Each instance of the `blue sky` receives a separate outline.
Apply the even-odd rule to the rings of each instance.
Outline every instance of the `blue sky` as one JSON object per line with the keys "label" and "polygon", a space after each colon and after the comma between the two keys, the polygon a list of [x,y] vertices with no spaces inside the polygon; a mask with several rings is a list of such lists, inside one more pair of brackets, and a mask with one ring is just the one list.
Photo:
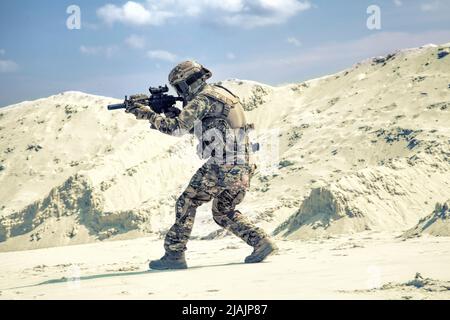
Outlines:
{"label": "blue sky", "polygon": [[[382,1],[350,0],[345,1],[305,0],[165,0],[107,1],[1,0],[0,5],[0,106],[43,97],[69,90],[75,90],[119,98],[126,94],[144,92],[149,85],[159,85],[167,82],[167,74],[176,63],[189,58],[195,59],[213,71],[215,81],[231,78],[249,79],[272,84],[296,82],[336,72],[363,59],[407,47],[413,47],[431,43],[450,42],[450,0],[386,0]],[[69,30],[65,24],[69,16],[66,11],[70,5],[77,5],[81,10],[81,30]],[[366,23],[369,16],[366,11],[370,5],[378,5],[381,10],[381,30],[368,30]]]}

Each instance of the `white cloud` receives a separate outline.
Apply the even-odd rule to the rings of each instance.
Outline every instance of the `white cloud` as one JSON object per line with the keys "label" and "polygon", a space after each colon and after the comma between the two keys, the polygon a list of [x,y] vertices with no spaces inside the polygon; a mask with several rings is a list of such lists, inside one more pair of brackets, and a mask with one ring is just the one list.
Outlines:
{"label": "white cloud", "polygon": [[420,7],[422,11],[426,12],[437,11],[439,8],[441,3],[439,3],[441,2],[437,0],[435,1],[422,3]]}
{"label": "white cloud", "polygon": [[133,48],[140,49],[144,48],[146,42],[144,37],[136,35],[131,35],[125,39],[125,43],[129,46]]}
{"label": "white cloud", "polygon": [[433,42],[439,44],[445,42],[450,36],[450,30],[434,31],[421,33],[391,32],[385,32],[376,34],[350,41],[339,43],[332,43],[306,50],[300,54],[282,60],[282,64],[294,64],[307,66],[311,63],[317,63],[322,64],[327,61],[352,60],[356,62],[368,57],[381,55],[401,49],[417,47]]}
{"label": "white cloud", "polygon": [[234,26],[238,26],[248,28],[260,27],[270,25],[281,24],[285,22],[290,18],[305,10],[309,10],[312,6],[309,1],[285,0],[280,0],[276,1],[272,0],[259,0],[255,1],[247,0],[243,0],[244,4],[243,8],[241,11],[219,16],[219,21],[227,25]]}
{"label": "white cloud", "polygon": [[80,47],[80,51],[82,54],[89,55],[97,55],[100,51],[100,47],[88,47],[83,45],[81,46]]}
{"label": "white cloud", "polygon": [[[17,71],[19,67],[17,63],[11,60],[0,60],[0,73],[8,73]],[[6,55],[6,50],[4,49],[0,49],[0,56]]]}
{"label": "white cloud", "polygon": [[89,46],[81,45],[80,47],[80,51],[83,55],[90,56],[104,56],[108,58],[111,58],[118,50],[119,49],[115,46],[105,46],[107,47],[101,46]]}
{"label": "white cloud", "polygon": [[109,24],[112,24],[116,22],[120,22],[126,24],[139,26],[144,25],[162,25],[169,18],[176,15],[172,12],[161,10],[157,7],[152,6],[148,6],[148,8],[142,4],[132,1],[128,1],[121,7],[112,4],[108,4],[98,9],[97,14],[102,20]]}
{"label": "white cloud", "polygon": [[394,0],[394,2],[395,6],[400,7],[404,4],[403,3],[402,0]]}
{"label": "white cloud", "polygon": [[150,25],[157,26],[165,24],[169,20],[177,21],[177,18],[187,17],[200,19],[226,25],[244,27],[250,28],[275,24],[281,24],[301,12],[312,8],[311,3],[307,0],[148,0],[142,3],[130,1],[121,6],[110,4],[105,5],[97,10],[97,14],[102,20],[108,24],[121,23],[129,25]]}
{"label": "white cloud", "polygon": [[178,56],[170,52],[163,50],[153,50],[147,52],[147,57],[151,58],[152,59],[161,60],[171,62],[175,62]]}
{"label": "white cloud", "polygon": [[287,42],[290,44],[295,45],[293,46],[300,47],[302,45],[301,40],[300,42],[297,38],[293,37],[289,37],[288,39],[287,37]]}
{"label": "white cloud", "polygon": [[228,52],[226,55],[227,59],[232,60],[236,59],[236,55],[232,52]]}
{"label": "white cloud", "polygon": [[[448,30],[440,30],[418,33],[394,32],[382,32],[358,39],[344,42],[333,42],[312,48],[306,48],[299,53],[291,54],[281,57],[262,57],[246,61],[229,61],[216,65],[209,66],[218,81],[229,78],[250,79],[271,84],[278,84],[290,81],[296,82],[339,71],[365,59],[390,53],[400,49],[418,47],[430,43],[440,44],[448,42],[450,38],[450,29]],[[276,70],[276,72],[267,72],[267,70]]]}
{"label": "white cloud", "polygon": [[18,70],[18,65],[14,61],[8,60],[0,60],[0,73],[6,73],[13,72]]}

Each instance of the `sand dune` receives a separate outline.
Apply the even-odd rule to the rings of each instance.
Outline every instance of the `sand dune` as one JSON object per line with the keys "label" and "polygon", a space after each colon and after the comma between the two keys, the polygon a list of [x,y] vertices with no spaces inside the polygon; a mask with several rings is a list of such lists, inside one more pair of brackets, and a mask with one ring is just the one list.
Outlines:
{"label": "sand dune", "polygon": [[[403,50],[387,56],[367,60],[339,73],[298,84],[273,87],[251,81],[231,80],[222,83],[241,97],[250,119],[257,127],[255,137],[262,142],[262,153],[256,156],[260,162],[267,160],[266,138],[276,136],[279,147],[278,157],[269,157],[272,163],[261,163],[249,193],[240,209],[263,227],[281,238],[302,239],[365,231],[402,231],[412,228],[433,209],[435,203],[442,203],[449,198],[450,182],[450,78],[450,57],[440,53],[450,49],[450,44]],[[202,163],[195,154],[195,143],[191,137],[175,138],[150,131],[147,124],[119,111],[107,112],[105,106],[118,100],[75,92],[67,92],[54,96],[0,109],[0,251],[39,248],[107,240],[135,238],[145,235],[161,237],[173,221],[173,207],[176,198],[186,186],[191,176]],[[214,238],[218,227],[210,219],[210,206],[200,208],[193,238]],[[264,170],[271,165],[277,170]]]}

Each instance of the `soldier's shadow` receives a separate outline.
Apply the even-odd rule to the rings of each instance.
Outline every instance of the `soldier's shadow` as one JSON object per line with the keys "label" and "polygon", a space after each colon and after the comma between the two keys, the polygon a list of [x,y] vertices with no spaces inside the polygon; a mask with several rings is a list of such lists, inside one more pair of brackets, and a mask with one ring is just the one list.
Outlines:
{"label": "soldier's shadow", "polygon": [[212,265],[194,266],[187,269],[175,270],[150,270],[142,271],[126,272],[108,273],[82,276],[78,278],[73,279],[61,278],[57,279],[53,279],[41,282],[34,285],[24,286],[10,289],[17,289],[21,288],[42,286],[47,285],[64,283],[68,283],[76,281],[86,281],[98,279],[108,278],[123,277],[145,275],[150,275],[159,273],[176,272],[187,272],[191,270],[210,268],[221,267],[226,267],[236,265],[241,265],[245,263],[239,262],[235,262],[233,263],[218,264]]}

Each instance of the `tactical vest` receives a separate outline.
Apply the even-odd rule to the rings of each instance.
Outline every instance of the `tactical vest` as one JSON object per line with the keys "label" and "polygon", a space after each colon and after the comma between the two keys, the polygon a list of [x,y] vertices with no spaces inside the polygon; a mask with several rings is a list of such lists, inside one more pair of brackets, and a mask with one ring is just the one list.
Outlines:
{"label": "tactical vest", "polygon": [[[199,156],[204,159],[212,156],[216,161],[225,161],[229,164],[231,160],[234,164],[243,162],[248,163],[249,161],[250,145],[248,136],[248,132],[254,128],[254,125],[247,124],[243,107],[239,98],[227,89],[221,86],[214,85],[212,86],[207,86],[200,94],[207,97],[210,104],[208,110],[200,120],[202,121],[202,136],[198,149]],[[215,141],[216,137],[212,138],[208,134],[212,128],[216,133],[220,132],[222,141]],[[211,150],[213,145],[213,140],[216,146],[220,146],[225,153],[220,154],[216,154],[215,150]]]}

